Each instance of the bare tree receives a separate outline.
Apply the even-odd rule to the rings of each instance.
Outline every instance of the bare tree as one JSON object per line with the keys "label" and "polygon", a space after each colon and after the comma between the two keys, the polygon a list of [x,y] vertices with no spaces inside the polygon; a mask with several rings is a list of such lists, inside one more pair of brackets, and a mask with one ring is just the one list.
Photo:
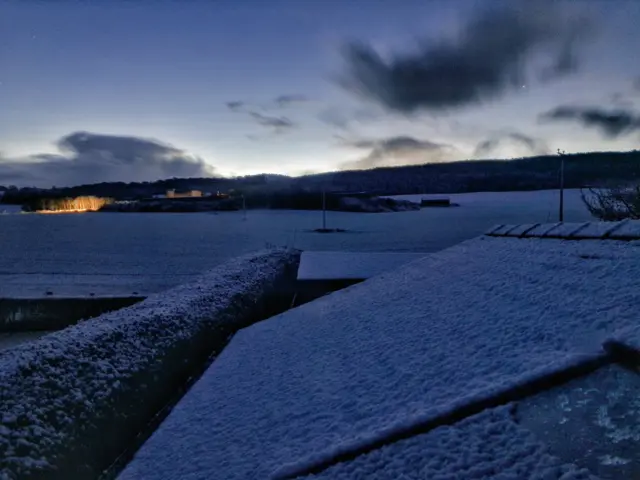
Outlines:
{"label": "bare tree", "polygon": [[615,186],[603,188],[591,187],[581,188],[581,195],[582,200],[592,215],[604,221],[617,221],[625,219],[640,219],[640,185],[633,186]]}

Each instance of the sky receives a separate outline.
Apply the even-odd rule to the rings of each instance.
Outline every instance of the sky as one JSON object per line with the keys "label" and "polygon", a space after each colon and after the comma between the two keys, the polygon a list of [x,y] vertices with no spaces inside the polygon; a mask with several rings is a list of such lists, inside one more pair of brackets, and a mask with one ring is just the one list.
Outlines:
{"label": "sky", "polygon": [[512,158],[546,153],[637,149],[640,142],[640,64],[637,59],[640,42],[640,2],[633,0],[510,0],[356,0],[349,2],[334,0],[137,0],[85,1],[0,0],[0,185],[60,186],[105,181],[148,181],[176,176],[241,175],[258,173],[303,174],[335,170],[484,158]]}

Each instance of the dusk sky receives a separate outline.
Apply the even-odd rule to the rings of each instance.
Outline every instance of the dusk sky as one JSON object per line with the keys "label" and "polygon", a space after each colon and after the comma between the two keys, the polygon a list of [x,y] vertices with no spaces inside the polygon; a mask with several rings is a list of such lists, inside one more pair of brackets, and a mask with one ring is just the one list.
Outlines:
{"label": "dusk sky", "polygon": [[92,182],[155,180],[162,177],[264,173],[299,174],[332,170],[480,158],[511,158],[557,151],[632,150],[640,145],[640,4],[637,0],[496,1],[434,0],[310,0],[60,1],[0,0],[0,185],[58,186]]}

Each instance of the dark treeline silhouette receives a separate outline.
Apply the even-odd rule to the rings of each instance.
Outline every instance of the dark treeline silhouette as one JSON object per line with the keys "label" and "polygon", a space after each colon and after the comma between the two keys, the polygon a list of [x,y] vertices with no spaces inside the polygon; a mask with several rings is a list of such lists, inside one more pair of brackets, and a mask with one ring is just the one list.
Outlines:
{"label": "dark treeline silhouette", "polygon": [[[489,191],[517,191],[558,188],[559,156],[550,155],[509,160],[466,161],[352,171],[341,171],[297,177],[277,175],[257,175],[228,178],[176,178],[152,182],[133,183],[113,182],[43,190],[24,188],[6,190],[3,199],[4,203],[23,204],[33,196],[62,197],[94,196],[128,200],[141,199],[164,193],[169,189],[182,190],[196,189],[211,193],[225,192],[236,198],[245,197],[247,207],[316,209],[321,207],[321,192],[365,192],[375,195],[447,193],[459,193]],[[601,186],[618,183],[640,182],[640,151],[627,152],[601,152],[565,155],[565,188],[578,188],[597,185]],[[330,209],[336,208],[337,196],[331,195],[326,198]]]}
{"label": "dark treeline silhouette", "polygon": [[[560,159],[555,155],[509,160],[465,161],[446,163],[428,164],[417,166],[398,167],[361,171],[349,171],[335,172],[293,179],[293,183],[305,188],[320,189],[324,186],[335,187],[340,190],[362,190],[377,194],[462,193],[488,191],[509,191],[551,189],[558,188]],[[588,185],[598,185],[619,182],[640,181],[640,150],[630,152],[611,152],[576,154],[565,155],[565,187],[570,188],[578,188]]]}

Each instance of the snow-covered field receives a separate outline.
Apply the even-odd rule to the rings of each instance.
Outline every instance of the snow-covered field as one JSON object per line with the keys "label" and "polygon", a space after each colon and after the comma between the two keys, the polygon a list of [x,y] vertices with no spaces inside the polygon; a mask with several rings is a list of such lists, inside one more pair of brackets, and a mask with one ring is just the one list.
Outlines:
{"label": "snow-covered field", "polygon": [[[434,252],[481,234],[492,225],[500,223],[514,224],[556,221],[558,191],[483,193],[451,195],[452,200],[460,204],[460,208],[430,208],[412,212],[381,214],[327,213],[327,227],[347,229],[348,233],[320,234],[309,232],[321,225],[321,213],[304,211],[249,211],[246,220],[237,212],[214,214],[145,214],[100,213],[57,215],[0,215],[0,297],[40,297],[51,291],[55,296],[149,294],[182,283],[230,258],[263,248],[268,245],[289,246],[307,250],[356,251]],[[590,218],[581,202],[578,191],[567,191],[565,221],[582,221]]]}

